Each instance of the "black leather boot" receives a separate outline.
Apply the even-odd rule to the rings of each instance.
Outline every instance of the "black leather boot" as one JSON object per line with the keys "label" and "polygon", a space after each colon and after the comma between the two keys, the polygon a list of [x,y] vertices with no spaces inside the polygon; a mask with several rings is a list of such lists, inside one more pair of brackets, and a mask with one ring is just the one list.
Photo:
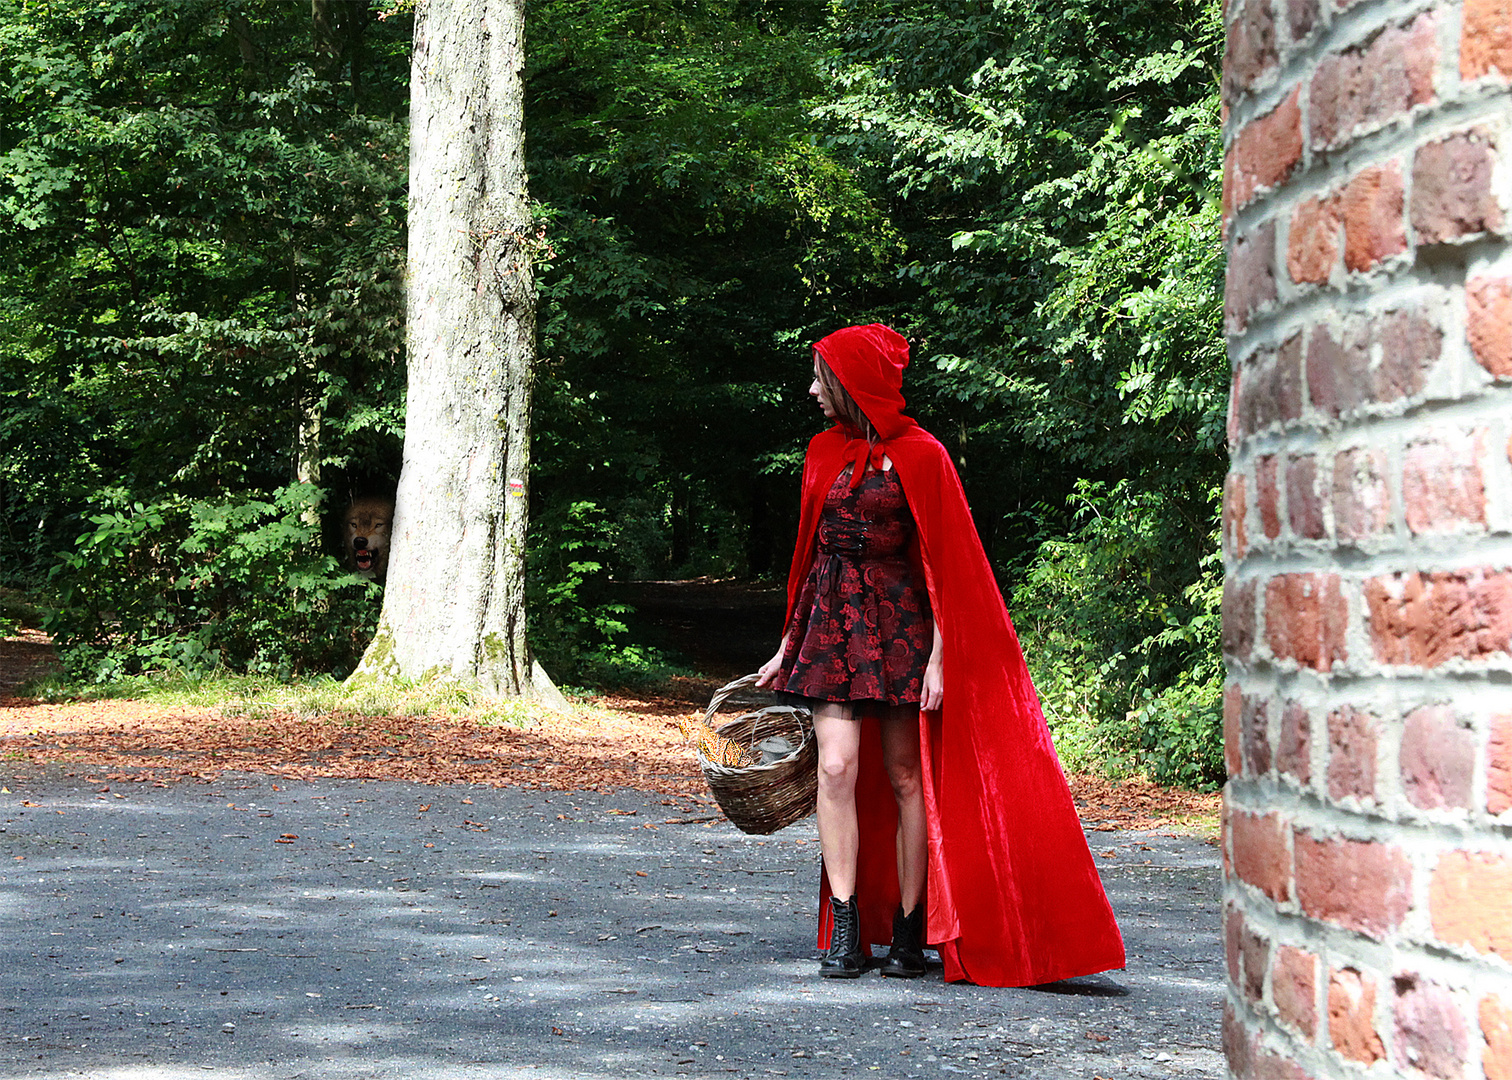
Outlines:
{"label": "black leather boot", "polygon": [[829,898],[832,921],[830,946],[820,960],[819,973],[823,978],[856,978],[866,969],[867,955],[860,941],[859,915],[854,894],[845,902],[833,895]]}
{"label": "black leather boot", "polygon": [[880,966],[880,974],[885,977],[914,978],[924,975],[925,963],[923,952],[923,926],[924,910],[922,904],[916,904],[910,914],[905,916],[900,905],[894,913],[892,943],[887,956]]}

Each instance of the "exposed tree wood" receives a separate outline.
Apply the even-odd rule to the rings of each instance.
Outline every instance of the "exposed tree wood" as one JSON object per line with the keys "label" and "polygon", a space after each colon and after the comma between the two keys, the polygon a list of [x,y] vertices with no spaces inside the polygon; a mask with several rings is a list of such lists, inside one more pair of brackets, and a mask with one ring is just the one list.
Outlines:
{"label": "exposed tree wood", "polygon": [[416,11],[412,73],[408,281],[408,395],[404,462],[399,484],[386,593],[378,632],[354,678],[452,678],[494,694],[560,700],[560,695],[529,654],[525,636],[524,571],[530,408],[535,330],[535,296],[522,132],[523,0],[429,0]]}

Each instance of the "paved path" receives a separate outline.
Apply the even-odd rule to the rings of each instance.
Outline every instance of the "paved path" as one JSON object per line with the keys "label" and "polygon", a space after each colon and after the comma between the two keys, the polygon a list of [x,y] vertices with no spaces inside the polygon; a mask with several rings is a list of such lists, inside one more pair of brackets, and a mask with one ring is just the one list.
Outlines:
{"label": "paved path", "polygon": [[811,820],[768,839],[743,836],[725,822],[669,824],[659,797],[353,782],[293,783],[229,774],[211,784],[85,786],[65,778],[8,783],[0,817],[0,1077],[162,1080],[169,1078],[349,1078],[908,1077],[1222,1077],[1218,1047],[1222,992],[1217,851],[1197,840],[1142,833],[1093,833],[1092,841],[1129,948],[1129,969],[1037,990],[945,985],[936,966],[923,980],[830,982],[814,977],[813,921],[818,850]]}

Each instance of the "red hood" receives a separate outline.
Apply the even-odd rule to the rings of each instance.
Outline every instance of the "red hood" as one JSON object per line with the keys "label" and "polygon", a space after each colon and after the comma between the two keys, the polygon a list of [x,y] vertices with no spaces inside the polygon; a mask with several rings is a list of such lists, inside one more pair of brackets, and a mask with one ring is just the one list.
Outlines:
{"label": "red hood", "polygon": [[909,363],[909,344],[900,334],[881,324],[845,327],[821,339],[813,346],[868,418],[881,441],[889,440],[916,426],[915,421],[902,414],[905,403],[901,391],[902,373]]}

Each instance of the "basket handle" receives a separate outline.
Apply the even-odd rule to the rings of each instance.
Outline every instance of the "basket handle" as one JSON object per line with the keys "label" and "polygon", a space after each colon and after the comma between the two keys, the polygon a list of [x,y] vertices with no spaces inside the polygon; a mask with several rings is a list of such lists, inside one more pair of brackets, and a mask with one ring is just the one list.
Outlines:
{"label": "basket handle", "polygon": [[713,727],[713,717],[719,708],[731,694],[738,690],[754,687],[760,673],[752,673],[732,681],[721,687],[715,692],[705,713],[704,722],[709,727]]}

